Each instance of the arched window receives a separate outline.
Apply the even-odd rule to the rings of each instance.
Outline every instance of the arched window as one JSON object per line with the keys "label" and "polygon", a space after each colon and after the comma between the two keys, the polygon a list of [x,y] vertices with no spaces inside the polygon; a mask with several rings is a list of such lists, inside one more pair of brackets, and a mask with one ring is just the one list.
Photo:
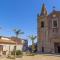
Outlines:
{"label": "arched window", "polygon": [[45,27],[44,26],[44,21],[41,21],[41,28]]}

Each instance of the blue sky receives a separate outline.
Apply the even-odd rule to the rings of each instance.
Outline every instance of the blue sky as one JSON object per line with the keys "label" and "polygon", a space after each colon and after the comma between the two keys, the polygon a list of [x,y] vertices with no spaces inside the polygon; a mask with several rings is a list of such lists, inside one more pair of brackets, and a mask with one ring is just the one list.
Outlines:
{"label": "blue sky", "polygon": [[[14,28],[18,28],[25,32],[25,34],[20,36],[26,39],[27,39],[27,36],[32,35],[30,34],[37,35],[37,14],[41,12],[41,9],[43,2],[45,3],[47,10],[49,13],[53,10],[53,7],[54,5],[56,10],[60,10],[59,4],[60,6],[60,0],[42,0],[44,1],[40,0],[0,0],[0,27],[2,27],[2,29],[0,29],[0,35],[5,36],[14,36],[13,30]],[[31,44],[30,40],[29,43],[30,44]]]}

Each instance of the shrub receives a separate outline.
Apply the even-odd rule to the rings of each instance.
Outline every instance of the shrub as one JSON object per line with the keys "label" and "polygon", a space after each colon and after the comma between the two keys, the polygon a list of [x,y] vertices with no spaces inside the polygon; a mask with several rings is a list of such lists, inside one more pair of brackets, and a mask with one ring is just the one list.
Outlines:
{"label": "shrub", "polygon": [[[16,55],[22,55],[22,51],[18,50],[16,50]],[[15,55],[15,51],[12,51],[11,54],[14,55]]]}
{"label": "shrub", "polygon": [[22,51],[18,50],[16,51],[16,55],[22,55]]}

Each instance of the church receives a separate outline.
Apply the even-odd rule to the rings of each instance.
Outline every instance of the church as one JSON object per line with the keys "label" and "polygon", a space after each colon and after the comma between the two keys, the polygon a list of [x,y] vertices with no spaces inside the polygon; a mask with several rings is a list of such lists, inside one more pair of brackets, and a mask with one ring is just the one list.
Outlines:
{"label": "church", "polygon": [[37,33],[38,39],[37,37],[38,43],[38,48],[37,46],[38,52],[43,53],[60,53],[60,11],[56,11],[54,8],[51,13],[48,14],[45,4],[42,5],[41,13],[37,15]]}

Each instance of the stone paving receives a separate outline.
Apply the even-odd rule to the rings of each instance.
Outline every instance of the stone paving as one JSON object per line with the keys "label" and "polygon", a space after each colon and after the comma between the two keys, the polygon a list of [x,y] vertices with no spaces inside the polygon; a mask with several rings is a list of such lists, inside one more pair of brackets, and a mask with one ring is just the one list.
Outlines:
{"label": "stone paving", "polygon": [[39,54],[41,55],[29,56],[24,56],[21,58],[12,59],[2,58],[0,56],[0,60],[60,60],[60,55],[47,54]]}

